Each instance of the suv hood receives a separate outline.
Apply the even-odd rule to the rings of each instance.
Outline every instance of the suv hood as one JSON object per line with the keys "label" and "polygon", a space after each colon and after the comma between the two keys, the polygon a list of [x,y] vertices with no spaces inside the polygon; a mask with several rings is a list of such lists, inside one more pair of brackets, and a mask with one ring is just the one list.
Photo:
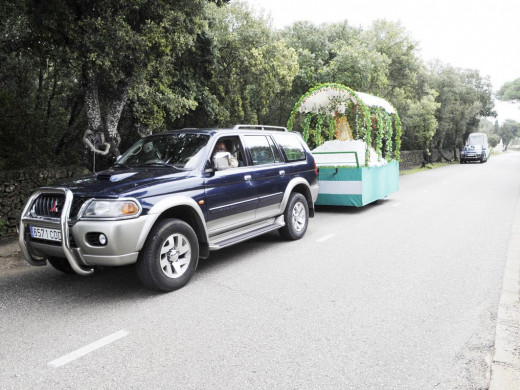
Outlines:
{"label": "suv hood", "polygon": [[75,195],[82,196],[113,196],[128,195],[145,186],[146,186],[148,191],[150,186],[167,182],[169,183],[180,180],[188,176],[189,171],[179,171],[169,167],[148,167],[146,168],[111,169],[94,174],[80,177],[72,180],[65,180],[54,183],[55,186],[65,187],[71,190]]}

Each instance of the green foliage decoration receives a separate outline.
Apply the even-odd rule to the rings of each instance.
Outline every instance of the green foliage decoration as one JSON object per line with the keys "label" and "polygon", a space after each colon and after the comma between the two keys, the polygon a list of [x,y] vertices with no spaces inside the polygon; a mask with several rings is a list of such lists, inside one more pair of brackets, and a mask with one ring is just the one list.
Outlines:
{"label": "green foliage decoration", "polygon": [[392,139],[393,133],[393,128],[391,116],[387,113],[385,111],[385,115],[386,114],[384,118],[386,131],[385,136],[386,143],[385,148],[385,156],[387,159],[391,158],[392,152],[392,147],[393,143]]}
{"label": "green foliage decoration", "polygon": [[[324,89],[330,89],[345,92],[350,96],[351,101],[347,102],[332,99],[327,107],[323,107],[305,115],[303,126],[303,138],[312,147],[317,147],[325,141],[334,139],[341,115],[353,118],[355,125],[352,130],[354,138],[363,140],[366,144],[365,165],[368,165],[370,157],[369,148],[374,139],[376,152],[380,160],[384,154],[387,159],[392,159],[392,152],[395,146],[394,158],[399,160],[400,156],[399,152],[401,132],[401,124],[396,113],[391,115],[380,107],[368,107],[358,96],[355,91],[341,84],[331,83],[323,83],[312,88],[300,98],[293,108],[287,123],[287,129],[293,130],[299,113],[299,109],[306,100]],[[336,107],[343,104],[347,105],[345,114],[340,114],[335,111]],[[336,112],[333,118],[325,113]],[[324,125],[325,121],[329,121],[328,130]],[[395,134],[393,127],[395,123]],[[395,141],[391,139],[395,136]]]}
{"label": "green foliage decoration", "polygon": [[325,119],[325,115],[323,114],[319,114],[317,118],[315,134],[315,142],[316,146],[320,146],[324,141],[322,137],[323,123]]}
{"label": "green foliage decoration", "polygon": [[336,129],[336,118],[332,117],[329,117],[329,125],[327,134],[327,138],[329,139],[333,139],[335,135]]}
{"label": "green foliage decoration", "polygon": [[309,131],[312,118],[312,114],[308,114],[305,118],[303,129],[303,135],[302,133],[303,139],[307,142],[309,139]]}
{"label": "green foliage decoration", "polygon": [[383,128],[384,127],[383,122],[383,116],[382,109],[378,107],[373,108],[374,114],[372,118],[372,127],[376,134],[376,140],[375,149],[378,157],[378,161],[380,161],[382,157],[383,137],[384,133],[386,133]]}

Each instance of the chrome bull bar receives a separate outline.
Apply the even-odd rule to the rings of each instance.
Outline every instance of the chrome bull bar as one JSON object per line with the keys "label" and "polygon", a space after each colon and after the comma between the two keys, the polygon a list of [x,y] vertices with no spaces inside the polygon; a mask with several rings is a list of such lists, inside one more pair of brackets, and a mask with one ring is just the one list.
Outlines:
{"label": "chrome bull bar", "polygon": [[73,199],[73,194],[68,188],[49,188],[43,187],[31,195],[25,206],[20,219],[19,232],[19,242],[21,249],[26,261],[31,265],[40,266],[46,265],[47,262],[45,258],[36,258],[31,253],[25,238],[25,229],[28,223],[32,222],[36,224],[41,223],[56,224],[56,218],[35,218],[30,216],[30,212],[37,198],[42,194],[65,194],[65,200],[59,222],[59,226],[61,233],[61,239],[62,249],[72,269],[79,275],[89,275],[93,273],[93,268],[83,268],[79,263],[75,255],[82,258],[81,254],[79,250],[73,251],[70,245],[69,234],[69,228],[68,221]]}

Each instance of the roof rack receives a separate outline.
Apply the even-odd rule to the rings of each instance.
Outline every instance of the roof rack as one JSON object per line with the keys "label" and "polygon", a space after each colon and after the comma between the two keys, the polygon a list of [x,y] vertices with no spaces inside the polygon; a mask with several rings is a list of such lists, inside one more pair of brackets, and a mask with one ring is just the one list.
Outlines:
{"label": "roof rack", "polygon": [[276,126],[253,125],[247,124],[238,124],[233,127],[234,130],[241,129],[262,130],[287,131],[288,130],[284,127]]}

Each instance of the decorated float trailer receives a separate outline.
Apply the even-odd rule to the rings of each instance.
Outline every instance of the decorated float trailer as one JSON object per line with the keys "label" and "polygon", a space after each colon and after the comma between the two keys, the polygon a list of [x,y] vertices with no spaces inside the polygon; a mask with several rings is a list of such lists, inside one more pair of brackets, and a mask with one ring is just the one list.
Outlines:
{"label": "decorated float trailer", "polygon": [[360,207],[386,197],[399,189],[399,169],[401,134],[401,123],[397,112],[389,102],[378,97],[355,91],[343,85],[330,83],[318,85],[300,98],[293,109],[287,125],[288,129],[300,131],[311,149],[319,169],[319,193],[316,204],[321,205],[355,206]]}

